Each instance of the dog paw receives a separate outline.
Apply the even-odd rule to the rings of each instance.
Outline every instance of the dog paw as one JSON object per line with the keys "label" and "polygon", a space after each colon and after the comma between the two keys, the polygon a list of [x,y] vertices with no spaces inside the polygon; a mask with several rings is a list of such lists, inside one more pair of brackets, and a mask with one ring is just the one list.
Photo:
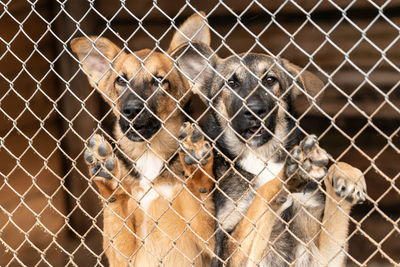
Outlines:
{"label": "dog paw", "polygon": [[113,153],[111,145],[101,135],[95,134],[89,139],[88,147],[85,152],[84,155],[85,160],[89,168],[90,175],[94,177],[95,180],[99,180],[105,183],[107,182],[111,183],[112,179],[117,177],[119,169],[119,163],[116,157]]}
{"label": "dog paw", "polygon": [[183,155],[184,163],[187,165],[199,164],[203,166],[207,165],[210,161],[212,157],[212,150],[211,146],[208,141],[206,141],[203,135],[199,129],[193,124],[185,122],[181,129],[179,138],[182,151]]}
{"label": "dog paw", "polygon": [[328,179],[326,185],[328,190],[331,185],[331,191],[334,198],[339,201],[344,198],[351,205],[363,203],[366,200],[365,197],[367,191],[365,179],[362,173],[359,169],[355,168],[348,164],[343,162],[340,162],[332,166],[329,170]]}
{"label": "dog paw", "polygon": [[326,176],[327,172],[326,166],[329,161],[329,157],[327,152],[323,149],[319,147],[317,138],[314,134],[303,139],[300,144],[293,149],[288,157],[286,161],[285,167],[285,171],[286,177],[290,178],[294,176],[301,181],[306,182],[310,181],[312,182],[316,182],[320,180]]}
{"label": "dog paw", "polygon": [[200,130],[193,124],[187,122],[181,127],[181,132],[179,137],[181,149],[179,153],[181,163],[184,171],[185,177],[189,177],[191,185],[187,186],[196,194],[199,192],[203,194],[209,193],[213,185],[213,174],[212,170],[213,164],[213,152],[210,144],[204,137]]}

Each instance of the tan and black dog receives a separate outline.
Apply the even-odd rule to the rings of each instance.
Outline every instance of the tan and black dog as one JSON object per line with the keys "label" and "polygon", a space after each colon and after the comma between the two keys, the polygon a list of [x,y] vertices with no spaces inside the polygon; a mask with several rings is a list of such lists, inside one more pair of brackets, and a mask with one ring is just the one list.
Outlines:
{"label": "tan and black dog", "polygon": [[[85,158],[104,202],[104,250],[111,266],[161,266],[206,266],[210,264],[213,247],[213,203],[209,193],[214,185],[211,176],[213,162],[211,148],[199,131],[191,124],[185,124],[181,130],[185,118],[183,110],[191,94],[189,84],[184,75],[177,70],[171,57],[175,49],[190,39],[207,43],[210,39],[209,32],[202,16],[193,14],[177,31],[172,40],[167,54],[146,49],[130,53],[119,48],[105,37],[78,38],[71,41],[71,48],[78,56],[83,70],[88,77],[90,83],[111,106],[115,117],[115,124],[113,128],[115,149],[101,135],[95,135],[89,140]],[[178,138],[180,134],[183,151],[178,155]],[[198,163],[203,167],[200,171]]]}
{"label": "tan and black dog", "polygon": [[[303,92],[309,98],[319,96],[323,83],[313,74],[298,67],[283,59],[278,59],[262,54],[250,53],[220,59],[207,44],[193,43],[176,52],[179,68],[192,79],[193,86],[207,103],[211,111],[208,117],[202,121],[200,126],[207,135],[216,142],[213,173],[217,181],[214,199],[217,220],[216,227],[215,255],[212,266],[219,266],[224,263],[235,266],[253,265],[272,266],[317,266],[328,263],[335,267],[343,264],[347,239],[348,217],[351,205],[364,200],[365,182],[361,172],[343,163],[338,164],[343,172],[333,170],[327,177],[326,166],[328,162],[328,157],[325,151],[319,148],[315,137],[306,138],[301,144],[296,119],[294,103],[297,96]],[[349,203],[341,202],[343,214],[339,215],[336,193],[341,197],[348,196]],[[319,192],[322,187],[321,179],[332,180],[325,184],[328,195],[326,202],[324,195]],[[294,194],[272,198],[283,190],[282,184]],[[275,212],[271,212],[267,204],[270,200]],[[288,151],[293,152],[285,164]],[[297,165],[301,162],[300,171]]]}

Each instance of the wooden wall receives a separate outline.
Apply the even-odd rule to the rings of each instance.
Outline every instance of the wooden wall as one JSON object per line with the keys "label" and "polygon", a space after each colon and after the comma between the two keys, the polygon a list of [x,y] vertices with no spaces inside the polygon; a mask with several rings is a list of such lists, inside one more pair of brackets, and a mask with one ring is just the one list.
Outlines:
{"label": "wooden wall", "polygon": [[[158,7],[153,6],[153,1],[128,1],[122,10],[120,1],[97,0],[93,5],[82,1],[68,1],[63,8],[57,1],[41,0],[32,5],[22,1],[14,1],[4,6],[0,15],[0,129],[3,145],[0,149],[0,209],[0,265],[5,265],[13,258],[12,265],[18,265],[18,260],[27,265],[50,263],[57,266],[66,265],[70,259],[69,254],[74,253],[73,261],[79,265],[92,265],[101,260],[100,232],[93,225],[101,225],[97,195],[88,184],[81,154],[84,142],[98,126],[97,118],[101,118],[108,108],[91,90],[68,49],[71,38],[83,35],[104,35],[122,46],[121,37],[132,50],[157,46],[166,49],[173,33],[172,18],[175,28],[196,9],[206,11],[213,31],[212,46],[220,56],[229,56],[231,49],[237,53],[249,51],[266,53],[283,57],[314,72],[331,85],[326,89],[321,110],[304,111],[305,102],[299,102],[299,110],[306,113],[301,122],[302,127],[309,132],[321,135],[321,143],[336,158],[347,161],[365,171],[370,199],[379,202],[376,206],[370,202],[354,209],[354,218],[361,223],[350,240],[350,263],[355,262],[384,265],[400,261],[400,239],[398,229],[394,230],[392,222],[398,220],[400,213],[399,147],[400,103],[399,75],[400,57],[400,2],[396,1],[355,1],[349,8],[346,0],[328,1],[296,1],[297,4],[274,1],[224,1],[158,1]],[[241,14],[240,24],[234,14]],[[339,9],[346,9],[345,18]],[[381,16],[377,8],[383,5]],[[86,242],[79,242],[82,236]]]}

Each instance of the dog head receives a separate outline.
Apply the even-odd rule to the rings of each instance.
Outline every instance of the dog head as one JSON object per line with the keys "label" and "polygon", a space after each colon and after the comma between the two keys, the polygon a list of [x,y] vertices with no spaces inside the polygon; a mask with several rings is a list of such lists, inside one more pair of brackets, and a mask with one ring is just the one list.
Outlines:
{"label": "dog head", "polygon": [[[131,52],[126,49],[121,49],[109,40],[102,37],[92,36],[77,38],[71,41],[71,48],[77,55],[91,86],[98,90],[102,96],[111,106],[118,121],[117,137],[127,137],[130,141],[139,142],[152,139],[163,132],[162,128],[167,129],[168,134],[177,136],[183,120],[181,109],[186,103],[190,96],[189,85],[184,76],[176,70],[174,62],[168,54],[157,52],[147,49]],[[174,35],[167,53],[172,53],[176,48],[189,41],[210,42],[210,34],[203,17],[205,13],[201,13],[202,16],[196,14],[190,17],[179,29]]]}
{"label": "dog head", "polygon": [[272,139],[283,141],[288,134],[290,128],[294,126],[293,120],[294,110],[294,101],[299,94],[303,93],[310,98],[319,94],[324,84],[317,77],[284,59],[278,59],[262,54],[251,53],[225,58],[219,58],[207,44],[196,43],[182,47],[176,54],[179,67],[192,81],[195,89],[211,106],[224,134],[225,142],[233,150],[239,150],[247,143],[254,148],[261,147]]}

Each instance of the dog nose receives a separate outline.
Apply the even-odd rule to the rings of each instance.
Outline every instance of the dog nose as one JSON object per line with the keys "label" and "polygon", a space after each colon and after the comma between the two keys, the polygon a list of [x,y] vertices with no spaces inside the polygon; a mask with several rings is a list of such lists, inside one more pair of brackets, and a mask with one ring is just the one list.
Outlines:
{"label": "dog nose", "polygon": [[246,106],[248,107],[244,109],[244,115],[246,118],[247,119],[254,119],[258,117],[260,119],[262,119],[267,115],[268,111],[267,107],[261,103],[248,103]]}
{"label": "dog nose", "polygon": [[141,112],[144,107],[143,103],[138,101],[134,101],[136,102],[130,102],[125,105],[122,110],[122,113],[126,118],[131,119],[132,119]]}

